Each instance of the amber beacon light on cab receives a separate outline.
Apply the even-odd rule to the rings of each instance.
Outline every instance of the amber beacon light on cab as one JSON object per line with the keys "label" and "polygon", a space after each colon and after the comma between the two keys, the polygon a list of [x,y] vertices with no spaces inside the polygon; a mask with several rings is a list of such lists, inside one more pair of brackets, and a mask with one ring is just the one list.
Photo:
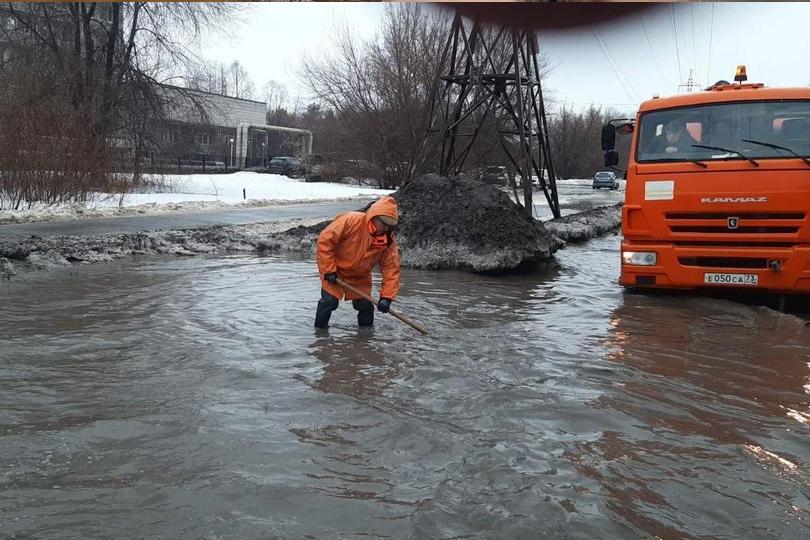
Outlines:
{"label": "amber beacon light on cab", "polygon": [[625,203],[623,208],[620,283],[626,287],[684,289],[711,287],[750,288],[781,293],[810,293],[810,88],[770,88],[760,83],[746,83],[746,66],[738,66],[733,83],[719,81],[704,91],[648,100],[641,104],[635,119],[614,119],[601,130],[606,166],[615,167],[619,160],[614,147],[617,133],[632,136],[627,166]]}

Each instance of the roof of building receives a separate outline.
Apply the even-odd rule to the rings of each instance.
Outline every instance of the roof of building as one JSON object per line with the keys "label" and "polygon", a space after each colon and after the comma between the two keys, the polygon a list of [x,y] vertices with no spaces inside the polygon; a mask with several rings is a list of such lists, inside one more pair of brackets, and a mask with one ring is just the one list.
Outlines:
{"label": "roof of building", "polygon": [[259,101],[244,99],[170,85],[161,85],[166,93],[166,99],[170,104],[165,111],[169,120],[180,122],[233,128],[243,124],[255,124],[264,125],[266,121],[266,104]]}
{"label": "roof of building", "polygon": [[162,83],[161,86],[168,88],[172,88],[186,91],[198,94],[210,95],[233,100],[248,102],[259,104],[266,106],[265,102],[257,100],[242,98],[231,96],[224,94],[185,87],[181,86]]}

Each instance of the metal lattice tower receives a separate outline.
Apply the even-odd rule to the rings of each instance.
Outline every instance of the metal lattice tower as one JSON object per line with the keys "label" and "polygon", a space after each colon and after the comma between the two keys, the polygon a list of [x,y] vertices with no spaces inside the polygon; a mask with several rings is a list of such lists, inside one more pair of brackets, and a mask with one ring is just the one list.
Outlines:
{"label": "metal lattice tower", "polygon": [[687,82],[678,85],[679,89],[682,88],[686,88],[686,93],[691,93],[694,88],[700,89],[700,84],[694,81],[693,76],[693,69],[690,69],[688,77]]}
{"label": "metal lattice tower", "polygon": [[[460,172],[475,142],[483,132],[489,137],[496,136],[523,186],[524,208],[532,215],[532,175],[536,177],[554,216],[560,216],[556,181],[551,157],[537,55],[537,40],[534,31],[491,27],[475,21],[466,21],[456,14],[443,51],[429,109],[426,133],[419,156],[423,162],[429,149],[434,149],[439,159],[439,172],[443,175],[454,175]],[[418,166],[414,161],[411,171]]]}

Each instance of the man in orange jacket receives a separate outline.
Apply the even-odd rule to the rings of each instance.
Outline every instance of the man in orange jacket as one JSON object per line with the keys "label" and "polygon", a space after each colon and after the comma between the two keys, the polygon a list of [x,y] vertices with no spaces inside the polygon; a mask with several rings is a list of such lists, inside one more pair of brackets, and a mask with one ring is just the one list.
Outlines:
{"label": "man in orange jacket", "polygon": [[321,298],[318,303],[315,322],[315,328],[327,328],[331,313],[338,307],[340,299],[352,300],[352,306],[359,312],[357,317],[359,326],[373,326],[374,308],[372,303],[341,287],[337,282],[338,278],[370,296],[372,285],[371,270],[379,264],[382,275],[382,284],[377,309],[385,314],[399,291],[400,271],[399,251],[393,232],[398,222],[398,212],[396,200],[389,196],[385,196],[372,204],[365,212],[354,211],[341,214],[319,234],[317,246],[317,263],[322,282]]}

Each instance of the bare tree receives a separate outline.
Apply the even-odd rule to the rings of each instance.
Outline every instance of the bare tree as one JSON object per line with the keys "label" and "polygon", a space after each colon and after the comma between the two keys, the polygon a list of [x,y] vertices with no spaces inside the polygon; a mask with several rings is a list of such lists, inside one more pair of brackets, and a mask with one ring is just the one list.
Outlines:
{"label": "bare tree", "polygon": [[246,70],[237,59],[228,66],[229,90],[231,91],[227,94],[235,97],[245,99],[255,99],[255,85]]}
{"label": "bare tree", "polygon": [[191,89],[244,99],[256,99],[255,84],[242,64],[237,60],[227,64],[215,62],[202,61],[189,64],[186,68],[186,72],[182,78],[186,87]]}
{"label": "bare tree", "polygon": [[224,65],[216,63],[202,62],[191,64],[187,67],[183,80],[184,85],[189,88],[206,92],[221,94],[227,90],[227,80],[225,73]]}
{"label": "bare tree", "polygon": [[335,121],[339,122],[356,158],[365,159],[377,165],[382,186],[395,186],[406,176],[407,162],[422,133],[425,107],[434,79],[440,49],[447,30],[448,20],[445,14],[432,11],[418,4],[393,4],[386,7],[381,33],[369,42],[358,41],[345,27],[337,28],[332,53],[322,57],[304,59],[300,75],[313,96],[321,103],[334,111]]}
{"label": "bare tree", "polygon": [[266,102],[268,112],[272,114],[274,112],[282,109],[287,110],[288,106],[288,91],[286,85],[273,80],[270,80],[263,86],[261,94],[262,100]]}
{"label": "bare tree", "polygon": [[[340,125],[343,136],[352,142],[346,157],[367,159],[378,167],[378,174],[385,186],[395,186],[407,178],[409,161],[424,137],[427,119],[426,113],[439,70],[443,48],[448,37],[450,21],[448,14],[415,4],[393,4],[386,7],[380,32],[374,39],[364,42],[354,38],[346,27],[336,29],[332,53],[318,58],[305,58],[300,74],[306,86],[319,103],[335,112],[334,121]],[[466,166],[473,168],[489,164],[505,164],[507,159],[496,135],[498,120],[488,116]],[[512,50],[504,39],[490,53],[497,64],[507,64],[498,60],[511,56]],[[542,75],[551,68],[548,59],[544,55],[539,60]],[[496,33],[498,29],[485,27],[483,32]],[[428,157],[429,164],[439,161]],[[321,126],[307,128],[316,130]]]}
{"label": "bare tree", "polygon": [[[603,154],[600,143],[601,128],[609,119],[629,117],[611,109],[604,110],[593,105],[582,111],[576,111],[563,105],[552,118],[549,127],[552,150],[555,161],[555,169],[560,178],[589,178],[598,170],[604,169]],[[629,150],[629,138],[620,136],[617,140],[617,150],[625,163]]]}
{"label": "bare tree", "polygon": [[[30,119],[26,135],[33,138],[26,143],[28,148],[54,147],[54,140],[68,139],[71,156],[83,152],[87,159],[68,160],[72,166],[81,168],[75,173],[92,179],[91,183],[101,184],[108,182],[114,161],[121,160],[122,138],[136,126],[146,126],[148,122],[135,120],[145,115],[158,120],[165,116],[165,96],[159,85],[176,72],[178,67],[194,60],[194,55],[183,44],[213,21],[226,22],[233,8],[229,4],[185,3],[99,3],[73,2],[69,3],[9,3],[0,7],[0,41],[9,47],[0,69],[0,95],[4,96],[7,115]],[[9,146],[3,146],[6,161],[34,160],[38,152],[20,151],[11,156]],[[49,121],[64,120],[76,128],[64,131],[50,129]],[[58,114],[42,116],[42,110],[53,110]],[[142,141],[150,138],[150,133],[140,133]]]}

